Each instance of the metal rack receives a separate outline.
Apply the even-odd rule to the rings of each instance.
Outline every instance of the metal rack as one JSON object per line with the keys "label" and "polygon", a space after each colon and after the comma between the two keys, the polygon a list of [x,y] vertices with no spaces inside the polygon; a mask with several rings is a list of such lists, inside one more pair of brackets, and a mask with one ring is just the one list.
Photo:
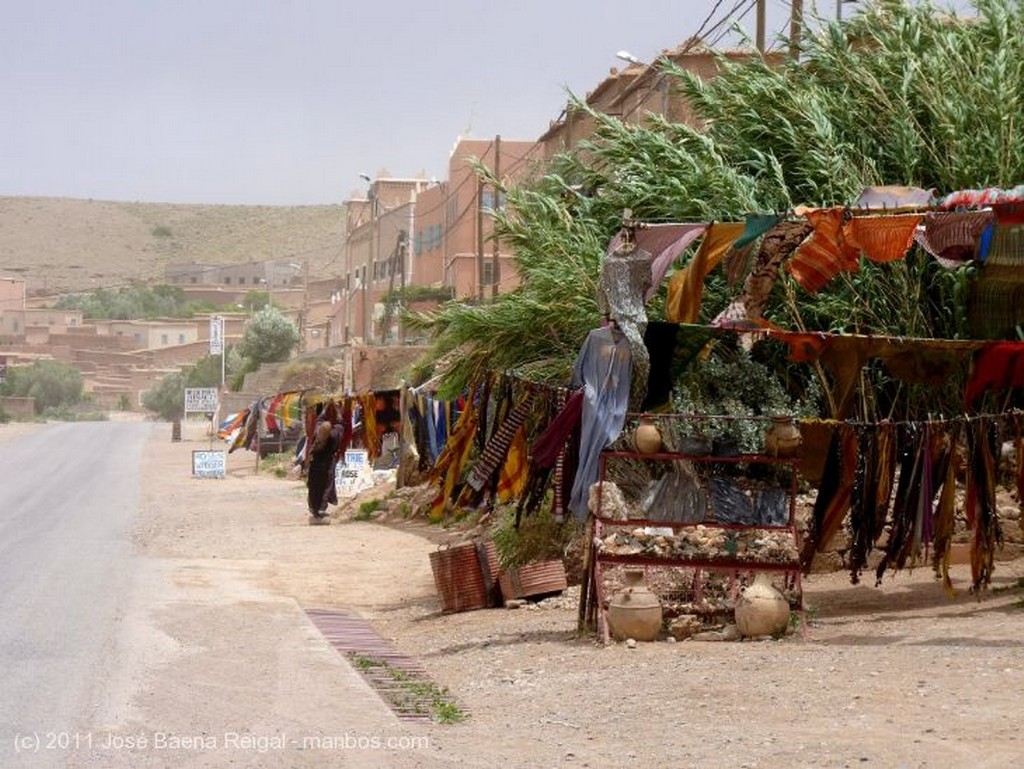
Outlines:
{"label": "metal rack", "polygon": [[793,537],[794,551],[799,552],[796,524],[796,500],[798,459],[774,457],[762,454],[743,454],[732,456],[694,455],[672,452],[643,453],[636,451],[606,450],[601,453],[599,483],[604,484],[608,461],[623,458],[654,462],[685,461],[697,464],[712,463],[723,465],[774,465],[789,468],[788,503],[788,518],[784,525],[724,523],[708,518],[692,522],[665,521],[642,518],[612,519],[603,516],[601,508],[603,494],[597,495],[597,509],[591,517],[591,531],[587,543],[587,575],[580,601],[580,624],[593,626],[596,614],[597,628],[605,644],[609,639],[603,569],[607,565],[633,565],[647,567],[694,569],[694,593],[699,600],[705,572],[722,573],[729,575],[730,596],[735,599],[738,589],[740,575],[746,573],[768,572],[785,575],[796,597],[796,609],[800,617],[802,634],[806,635],[806,620],[803,603],[799,556],[793,561],[764,561],[732,555],[717,557],[666,557],[637,554],[602,553],[598,544],[605,532],[616,527],[644,527],[671,528],[673,533],[702,526],[707,529],[730,530],[770,530],[787,532]]}

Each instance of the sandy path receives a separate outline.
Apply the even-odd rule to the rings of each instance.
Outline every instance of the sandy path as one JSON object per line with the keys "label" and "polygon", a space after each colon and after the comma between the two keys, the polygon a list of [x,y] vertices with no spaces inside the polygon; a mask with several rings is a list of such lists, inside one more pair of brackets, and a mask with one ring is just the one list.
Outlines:
{"label": "sandy path", "polygon": [[[206,447],[200,435],[172,444],[156,437],[135,544],[154,561],[154,578],[167,594],[152,618],[163,629],[162,653],[180,665],[176,679],[166,669],[141,679],[133,707],[153,696],[161,700],[154,713],[215,692],[229,722],[242,716],[230,702],[243,696],[260,714],[252,729],[310,729],[322,711],[356,695],[342,687],[348,673],[334,652],[301,619],[297,606],[354,608],[405,653],[420,659],[435,681],[450,688],[470,717],[464,724],[398,728],[429,738],[429,748],[407,753],[344,758],[354,765],[401,766],[776,767],[888,767],[1017,767],[1024,752],[1019,730],[1020,693],[1024,685],[1024,590],[1017,587],[1024,561],[999,562],[992,591],[979,602],[966,593],[967,567],[954,568],[960,594],[951,601],[925,568],[898,574],[880,588],[850,585],[846,574],[815,575],[805,580],[806,601],[813,608],[809,639],[735,643],[685,642],[603,646],[575,635],[576,604],[572,598],[545,608],[440,614],[427,556],[434,547],[420,523],[392,526],[342,521],[327,527],[306,526],[301,483],[253,472],[254,456],[240,451],[229,456],[226,480],[197,480],[186,477],[190,450]],[[253,671],[253,687],[226,697],[224,667],[236,658]],[[358,717],[358,728],[370,731],[396,727],[380,707]],[[260,765],[339,765],[339,756],[304,756],[301,763],[273,759]],[[180,653],[206,644],[206,657]],[[195,764],[220,767],[223,754]],[[206,632],[192,631],[193,622],[208,623]],[[162,680],[170,691],[152,688]]]}

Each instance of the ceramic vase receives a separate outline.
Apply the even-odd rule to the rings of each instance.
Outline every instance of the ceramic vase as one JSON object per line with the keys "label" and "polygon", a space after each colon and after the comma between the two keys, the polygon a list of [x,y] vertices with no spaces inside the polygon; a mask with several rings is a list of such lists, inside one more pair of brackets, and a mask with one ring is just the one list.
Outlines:
{"label": "ceramic vase", "polygon": [[648,418],[641,418],[638,426],[634,434],[634,444],[637,451],[644,454],[651,454],[659,452],[663,445],[661,433],[654,421]]}
{"label": "ceramic vase", "polygon": [[802,438],[799,428],[793,419],[788,416],[773,416],[771,425],[766,432],[764,437],[765,453],[770,456],[784,458],[794,457],[799,455],[802,443]]}
{"label": "ceramic vase", "polygon": [[788,600],[772,583],[769,574],[762,572],[757,574],[752,584],[743,589],[735,608],[735,622],[740,634],[745,637],[751,637],[783,634],[788,626],[790,617],[790,608]]}
{"label": "ceramic vase", "polygon": [[607,620],[612,636],[617,640],[633,639],[639,641],[655,641],[662,627],[662,606],[657,596],[649,590],[643,581],[643,571],[639,569],[630,569],[625,572],[626,585],[610,599],[607,611]]}

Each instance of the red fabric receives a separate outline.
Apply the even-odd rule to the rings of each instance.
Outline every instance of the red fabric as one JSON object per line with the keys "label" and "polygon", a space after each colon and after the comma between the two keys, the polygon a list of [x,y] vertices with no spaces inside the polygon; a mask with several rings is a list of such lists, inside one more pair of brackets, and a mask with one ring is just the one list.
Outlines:
{"label": "red fabric", "polygon": [[1024,386],[1024,342],[997,342],[986,347],[977,354],[974,360],[972,375],[965,388],[964,399],[965,406],[969,407],[979,397],[989,390],[1000,390]]}

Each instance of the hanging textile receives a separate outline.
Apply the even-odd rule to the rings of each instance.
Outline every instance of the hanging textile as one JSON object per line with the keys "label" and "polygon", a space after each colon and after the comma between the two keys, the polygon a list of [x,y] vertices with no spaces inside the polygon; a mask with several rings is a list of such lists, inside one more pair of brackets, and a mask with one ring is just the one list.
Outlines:
{"label": "hanging textile", "polygon": [[501,468],[496,492],[496,496],[499,502],[506,503],[521,497],[526,484],[528,468],[526,430],[525,426],[521,426],[516,432],[510,445],[506,459]]}
{"label": "hanging textile", "polygon": [[956,476],[957,464],[953,459],[959,441],[960,423],[956,422],[947,437],[946,453],[947,457],[940,496],[933,524],[932,542],[933,546],[933,569],[936,575],[941,578],[943,587],[952,598],[953,592],[952,582],[949,576],[950,554],[955,525],[956,493]]}
{"label": "hanging textile", "polygon": [[699,249],[686,268],[676,272],[670,280],[665,308],[666,319],[671,322],[682,323],[695,323],[699,314],[704,282],[707,276],[718,264],[732,245],[744,232],[745,224],[741,222],[714,222],[709,227]]}
{"label": "hanging textile", "polygon": [[649,284],[651,254],[628,243],[624,243],[616,249],[606,253],[603,260],[598,295],[598,305],[600,310],[625,336],[629,344],[632,362],[629,405],[634,410],[638,409],[645,395],[649,369],[649,361],[643,338],[647,322],[644,296]]}
{"label": "hanging textile", "polygon": [[778,224],[766,233],[763,237],[751,271],[745,280],[743,290],[740,296],[712,321],[712,326],[721,326],[728,325],[732,322],[763,318],[763,311],[777,278],[778,271],[785,259],[790,256],[812,231],[812,226],[805,220],[789,220]]}
{"label": "hanging textile", "polygon": [[468,406],[462,412],[449,439],[440,453],[431,474],[431,479],[439,481],[439,492],[431,504],[429,516],[432,520],[438,520],[442,518],[448,503],[461,479],[463,470],[471,452],[478,422],[478,409]]}
{"label": "hanging textile", "polygon": [[964,405],[969,408],[988,390],[1002,390],[1024,386],[1024,343],[1017,342],[986,343],[974,359],[972,372],[964,393]]}
{"label": "hanging textile", "polygon": [[877,185],[865,187],[853,206],[857,208],[897,210],[903,208],[919,208],[931,205],[936,193],[934,189],[924,189],[910,186],[894,185]]}
{"label": "hanging textile", "polygon": [[856,272],[859,268],[859,250],[848,241],[843,226],[849,213],[845,208],[805,209],[804,214],[814,230],[812,235],[797,249],[787,263],[787,269],[800,286],[809,293],[815,293],[841,272]]}
{"label": "hanging textile", "polygon": [[578,468],[573,486],[569,508],[576,517],[582,520],[587,516],[590,485],[598,480],[600,452],[621,434],[630,397],[630,382],[631,364],[630,345],[624,334],[609,327],[590,331],[581,349],[573,369],[572,382],[574,386],[584,386],[584,396],[581,421],[581,440]]}
{"label": "hanging textile", "polygon": [[989,586],[994,562],[995,545],[1002,543],[1002,535],[995,500],[996,484],[996,459],[999,455],[998,431],[994,420],[990,418],[980,418],[969,423],[967,428],[968,470],[966,509],[967,526],[971,533],[971,557],[972,589],[975,593]]}
{"label": "hanging textile", "polygon": [[645,397],[639,411],[648,411],[667,404],[670,400],[673,386],[673,362],[679,325],[660,322],[649,322],[644,335],[644,343],[648,351],[650,367]]}
{"label": "hanging textile", "polygon": [[528,388],[521,399],[511,410],[502,421],[500,426],[494,433],[467,477],[467,486],[477,492],[481,492],[491,477],[499,468],[506,458],[514,437],[528,417],[534,401],[534,391]]}
{"label": "hanging textile", "polygon": [[555,413],[529,447],[528,454],[530,458],[525,487],[520,495],[516,513],[516,526],[524,513],[529,514],[538,509],[553,474],[555,478],[553,513],[560,516],[563,512],[562,491],[563,460],[570,453],[565,449],[574,431],[578,431],[583,405],[584,395],[582,387],[567,396],[564,390],[559,389],[551,406]]}
{"label": "hanging textile", "polygon": [[805,570],[809,570],[814,553],[826,546],[839,529],[848,510],[854,485],[857,461],[857,437],[855,432],[846,425],[839,425],[833,435],[827,457],[823,476],[813,510],[812,529],[804,544],[801,560]]}
{"label": "hanging textile", "polygon": [[[683,223],[681,224],[645,224],[631,230],[630,235],[637,248],[652,254],[650,284],[642,297],[646,304],[658,290],[670,266],[707,228],[707,223]],[[612,253],[626,241],[626,231],[620,230],[609,244],[606,253]]]}
{"label": "hanging textile", "polygon": [[955,269],[974,257],[981,234],[994,219],[994,214],[990,211],[945,211],[941,212],[929,212],[925,215],[923,226],[915,235],[916,241],[944,267],[948,269]]}
{"label": "hanging textile", "polygon": [[748,214],[745,219],[743,232],[727,252],[723,259],[723,264],[727,282],[731,285],[746,277],[749,270],[751,255],[758,240],[767,232],[779,222],[780,217],[775,214]]}
{"label": "hanging textile", "polygon": [[917,227],[923,219],[923,214],[904,214],[884,216],[855,216],[849,222],[846,229],[846,236],[849,243],[861,250],[868,259],[882,263],[902,260],[911,246]]}

